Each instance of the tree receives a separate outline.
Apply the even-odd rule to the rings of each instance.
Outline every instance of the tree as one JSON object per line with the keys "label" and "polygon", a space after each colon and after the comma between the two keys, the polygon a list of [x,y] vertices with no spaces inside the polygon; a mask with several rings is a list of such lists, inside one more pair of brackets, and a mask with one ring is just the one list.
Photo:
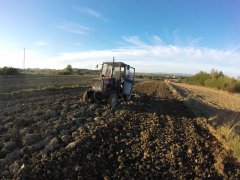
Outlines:
{"label": "tree", "polygon": [[67,74],[72,74],[73,72],[72,66],[70,64],[68,65],[67,66],[64,70]]}
{"label": "tree", "polygon": [[211,72],[211,77],[214,81],[215,80],[221,77],[224,77],[224,75],[222,71],[218,72],[218,70],[212,69]]}
{"label": "tree", "polygon": [[15,75],[19,74],[18,70],[16,68],[10,67],[6,67],[6,66],[2,68],[0,68],[0,75]]}

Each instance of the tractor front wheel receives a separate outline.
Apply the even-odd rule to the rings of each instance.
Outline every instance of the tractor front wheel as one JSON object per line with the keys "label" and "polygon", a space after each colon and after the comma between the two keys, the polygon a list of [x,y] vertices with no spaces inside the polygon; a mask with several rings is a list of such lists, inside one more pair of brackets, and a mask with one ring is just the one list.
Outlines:
{"label": "tractor front wheel", "polygon": [[118,101],[118,97],[117,93],[112,93],[111,95],[110,93],[109,100],[109,104],[111,108],[115,108],[117,105]]}
{"label": "tractor front wheel", "polygon": [[128,101],[130,101],[132,97],[132,92],[129,94],[128,94],[125,96]]}

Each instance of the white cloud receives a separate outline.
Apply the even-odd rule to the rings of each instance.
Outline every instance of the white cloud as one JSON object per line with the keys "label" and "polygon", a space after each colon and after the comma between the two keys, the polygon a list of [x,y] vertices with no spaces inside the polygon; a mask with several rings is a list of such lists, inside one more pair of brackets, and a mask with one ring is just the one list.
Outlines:
{"label": "white cloud", "polygon": [[[62,66],[58,64],[60,63],[56,61],[55,62],[55,58],[41,53],[41,52],[31,49],[26,49],[25,54],[25,67],[28,68],[58,68]],[[24,53],[23,49],[19,48],[10,49],[6,48],[0,48],[0,67],[6,66],[19,68],[23,68]]]}
{"label": "white cloud", "polygon": [[[73,67],[80,68],[87,68],[94,69],[95,65],[105,61],[112,61],[113,55],[116,59],[116,61],[123,61],[135,67],[137,72],[156,72],[189,73],[191,74],[196,73],[201,70],[209,71],[213,68],[220,70],[229,75],[234,76],[239,76],[240,58],[240,53],[230,49],[226,50],[222,50],[207,48],[203,48],[187,46],[181,46],[162,44],[150,44],[143,42],[138,36],[133,36],[129,37],[123,37],[123,39],[128,45],[121,48],[102,50],[95,50],[71,52],[63,52],[53,56],[44,56],[38,52],[30,51],[26,51],[26,67],[54,68],[63,69],[67,64],[71,64]],[[0,50],[0,66],[7,65],[22,67],[23,52],[22,50],[18,52],[6,52],[2,55]],[[3,61],[2,56],[9,57],[7,62]]]}
{"label": "white cloud", "polygon": [[83,46],[83,44],[81,43],[77,43],[79,42],[75,43],[75,46]]}
{"label": "white cloud", "polygon": [[139,47],[145,48],[150,47],[150,46],[145,43],[144,42],[140,40],[138,36],[131,36],[127,37],[123,36],[122,38],[127,42],[131,44],[132,45]]}
{"label": "white cloud", "polygon": [[118,61],[124,61],[137,67],[137,72],[167,72],[190,73],[195,73],[201,70],[209,71],[213,68],[221,70],[227,74],[236,76],[239,75],[240,59],[240,55],[238,52],[234,52],[230,50],[221,50],[206,48],[201,48],[193,47],[189,46],[183,47],[172,45],[154,45],[148,44],[140,40],[140,38],[136,36],[129,37],[122,37],[129,45],[125,47],[116,49],[102,50],[98,51],[92,50],[93,51],[73,52],[65,52],[58,55],[57,59],[62,62],[74,64],[80,66],[80,67],[86,65],[86,68],[94,67],[94,65],[103,61],[110,61],[114,55]]}
{"label": "white cloud", "polygon": [[160,36],[155,35],[153,35],[152,38],[155,44],[161,45],[166,43],[159,37]]}
{"label": "white cloud", "polygon": [[188,43],[187,41],[188,46],[195,46],[193,47],[198,46],[199,42],[203,40],[203,38],[202,37],[198,37],[196,38],[188,38]]}
{"label": "white cloud", "polygon": [[80,24],[68,21],[67,21],[60,23],[57,27],[62,30],[68,32],[81,35],[87,35],[91,29],[89,27],[81,25]]}
{"label": "white cloud", "polygon": [[0,48],[0,67],[6,66],[13,67],[17,67],[22,68],[23,66],[23,61],[24,53],[23,49],[17,48],[18,49],[13,48],[15,49],[4,48]]}
{"label": "white cloud", "polygon": [[87,7],[74,7],[74,9],[83,14],[87,15],[100,19],[104,21],[108,21],[107,20],[102,14],[91,8]]}
{"label": "white cloud", "polygon": [[40,46],[47,46],[49,43],[47,41],[41,40],[43,41],[39,41],[33,42],[33,45]]}

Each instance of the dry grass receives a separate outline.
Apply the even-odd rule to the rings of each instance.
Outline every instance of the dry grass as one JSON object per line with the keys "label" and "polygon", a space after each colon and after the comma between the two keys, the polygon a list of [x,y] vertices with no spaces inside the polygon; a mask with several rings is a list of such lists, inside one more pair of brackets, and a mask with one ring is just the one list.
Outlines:
{"label": "dry grass", "polygon": [[240,136],[238,136],[233,133],[231,133],[231,128],[224,126],[221,127],[216,131],[221,134],[225,137],[228,144],[231,149],[232,149],[235,156],[238,157],[239,162],[240,160]]}

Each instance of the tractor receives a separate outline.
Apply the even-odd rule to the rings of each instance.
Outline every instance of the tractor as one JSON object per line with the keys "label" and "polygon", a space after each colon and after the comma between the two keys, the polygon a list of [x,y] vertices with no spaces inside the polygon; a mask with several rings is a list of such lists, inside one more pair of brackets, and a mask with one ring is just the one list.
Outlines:
{"label": "tractor", "polygon": [[93,84],[91,90],[87,90],[84,94],[82,99],[86,102],[92,102],[95,100],[100,101],[104,100],[108,100],[108,102],[111,108],[112,108],[116,107],[118,103],[118,99],[123,98],[127,100],[130,100],[132,96],[132,90],[134,82],[135,70],[136,69],[122,62],[115,62],[113,57],[113,62],[103,62],[101,69],[100,77],[98,78],[94,78],[93,80]]}

